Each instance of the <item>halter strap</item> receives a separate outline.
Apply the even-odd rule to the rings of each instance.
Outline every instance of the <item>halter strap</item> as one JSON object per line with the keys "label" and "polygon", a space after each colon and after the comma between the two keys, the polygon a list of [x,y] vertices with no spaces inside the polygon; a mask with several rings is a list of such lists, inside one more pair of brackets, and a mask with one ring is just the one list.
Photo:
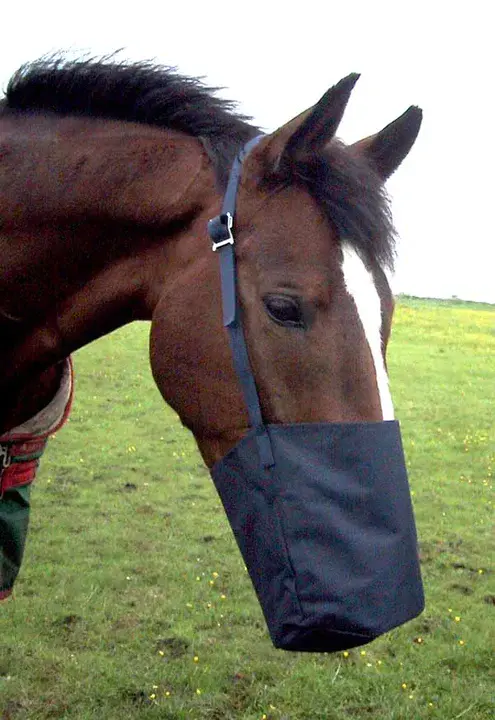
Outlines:
{"label": "halter strap", "polygon": [[242,171],[242,164],[248,153],[264,137],[260,135],[250,140],[241,150],[233,162],[222,206],[221,214],[209,221],[208,232],[212,242],[212,250],[219,254],[224,325],[228,330],[235,369],[239,379],[246,403],[251,426],[255,429],[257,445],[261,463],[264,468],[274,466],[274,460],[267,430],[264,424],[256,385],[251,368],[241,320],[241,315],[236,287],[236,268],[233,230],[237,193]]}

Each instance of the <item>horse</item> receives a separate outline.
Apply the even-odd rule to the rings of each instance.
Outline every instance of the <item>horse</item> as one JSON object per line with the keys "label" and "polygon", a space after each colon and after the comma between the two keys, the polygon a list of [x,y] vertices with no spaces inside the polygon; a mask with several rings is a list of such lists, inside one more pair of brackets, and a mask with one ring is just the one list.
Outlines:
{"label": "horse", "polygon": [[[249,430],[249,420],[222,317],[221,286],[217,257],[206,237],[207,220],[218,215],[231,164],[242,146],[261,133],[251,121],[200,81],[152,63],[121,63],[112,58],[69,61],[62,56],[26,64],[12,77],[0,106],[0,367],[0,443],[48,438],[68,414],[72,389],[71,355],[83,346],[134,320],[150,320],[150,360],[153,377],[163,398],[193,434],[205,464],[211,469]],[[373,423],[394,419],[386,366],[386,351],[391,329],[394,301],[387,277],[395,257],[395,234],[385,183],[411,150],[421,126],[422,111],[414,105],[382,130],[348,146],[335,136],[358,76],[353,73],[330,88],[316,104],[271,133],[264,134],[245,159],[237,195],[235,256],[239,303],[249,357],[266,423]],[[33,454],[25,484],[33,480],[40,455]]]}

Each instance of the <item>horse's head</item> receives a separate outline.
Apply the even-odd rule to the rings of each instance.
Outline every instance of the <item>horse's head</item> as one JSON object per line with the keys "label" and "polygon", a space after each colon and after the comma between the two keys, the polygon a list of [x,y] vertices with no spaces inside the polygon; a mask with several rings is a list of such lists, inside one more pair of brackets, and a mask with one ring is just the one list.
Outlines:
{"label": "horse's head", "polygon": [[[411,149],[421,125],[421,111],[414,106],[379,133],[348,147],[334,138],[357,75],[351,75],[329,90],[317,105],[261,140],[245,161],[237,201],[235,228],[238,286],[244,330],[265,422],[274,423],[381,421],[394,418],[385,361],[394,301],[385,272],[392,264],[394,249],[393,229],[383,184]],[[189,280],[195,287],[188,308],[180,313],[181,339],[173,338],[177,388],[165,394],[194,433],[208,464],[219,458],[246,431],[247,419],[225,331],[221,327],[221,301],[216,254],[212,252],[207,263],[198,263]],[[163,387],[163,363],[152,350],[153,364],[158,383]],[[177,301],[167,293],[167,312],[179,312],[180,288]],[[194,384],[184,375],[193,371],[181,361],[195,357]]]}

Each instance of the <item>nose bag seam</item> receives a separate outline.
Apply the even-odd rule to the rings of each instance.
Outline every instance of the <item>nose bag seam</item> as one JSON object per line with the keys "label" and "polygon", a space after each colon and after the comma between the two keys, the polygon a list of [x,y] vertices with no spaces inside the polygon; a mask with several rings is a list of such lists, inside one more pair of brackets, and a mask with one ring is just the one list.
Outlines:
{"label": "nose bag seam", "polygon": [[304,611],[298,588],[297,574],[295,570],[295,567],[289,547],[287,529],[284,520],[284,516],[283,507],[278,507],[284,503],[278,495],[274,495],[273,507],[274,507],[279,525],[281,535],[283,539],[285,552],[287,560],[292,576],[295,596],[297,600],[299,612],[303,621],[308,618]]}

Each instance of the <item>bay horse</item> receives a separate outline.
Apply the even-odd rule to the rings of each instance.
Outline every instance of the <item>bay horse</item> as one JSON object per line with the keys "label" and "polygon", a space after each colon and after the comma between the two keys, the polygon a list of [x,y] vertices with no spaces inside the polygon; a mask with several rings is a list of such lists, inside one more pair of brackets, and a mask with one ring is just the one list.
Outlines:
{"label": "bay horse", "polygon": [[[150,359],[153,376],[163,397],[193,434],[206,465],[210,468],[246,434],[249,423],[222,320],[218,261],[206,237],[207,220],[218,214],[231,163],[241,147],[261,131],[199,81],[149,63],[119,63],[112,59],[71,61],[60,58],[40,60],[22,67],[12,78],[0,106],[0,387],[0,461],[6,474],[9,443],[44,441],[68,413],[72,384],[69,357],[79,348],[133,320],[151,320]],[[357,78],[353,73],[328,90],[318,103],[261,140],[246,158],[237,197],[236,254],[239,299],[247,345],[264,417],[267,423],[372,422],[393,419],[385,358],[394,304],[386,274],[394,259],[394,231],[384,183],[411,150],[421,126],[422,111],[414,106],[378,133],[346,147],[335,135]],[[33,481],[38,459],[37,446],[20,460],[31,464],[23,482]],[[0,575],[0,594],[9,592]]]}

